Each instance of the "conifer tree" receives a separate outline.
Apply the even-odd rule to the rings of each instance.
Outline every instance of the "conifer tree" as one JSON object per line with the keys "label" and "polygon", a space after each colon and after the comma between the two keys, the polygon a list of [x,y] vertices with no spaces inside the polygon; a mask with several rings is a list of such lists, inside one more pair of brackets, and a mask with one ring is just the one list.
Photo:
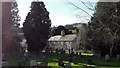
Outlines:
{"label": "conifer tree", "polygon": [[41,1],[39,2],[38,0],[37,2],[33,1],[31,4],[31,9],[27,16],[26,15],[26,19],[24,23],[23,24],[23,30],[25,37],[27,41],[28,47],[28,51],[31,52],[38,52],[42,50],[47,44],[48,37],[50,29],[51,24],[51,20],[49,18],[49,13],[45,7],[44,3]]}

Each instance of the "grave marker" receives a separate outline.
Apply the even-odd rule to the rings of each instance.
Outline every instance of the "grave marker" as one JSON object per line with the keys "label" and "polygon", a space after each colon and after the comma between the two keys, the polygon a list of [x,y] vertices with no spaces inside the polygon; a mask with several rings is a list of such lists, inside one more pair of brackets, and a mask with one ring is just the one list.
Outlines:
{"label": "grave marker", "polygon": [[105,60],[108,61],[110,59],[109,55],[105,55]]}
{"label": "grave marker", "polygon": [[120,55],[118,53],[117,55],[117,60],[119,60],[120,59]]}
{"label": "grave marker", "polygon": [[73,68],[71,66],[71,62],[69,60],[68,63],[67,62],[65,68]]}
{"label": "grave marker", "polygon": [[35,60],[31,60],[30,62],[30,66],[37,66],[37,61]]}
{"label": "grave marker", "polygon": [[42,61],[41,66],[48,66],[48,62],[46,57],[44,55]]}

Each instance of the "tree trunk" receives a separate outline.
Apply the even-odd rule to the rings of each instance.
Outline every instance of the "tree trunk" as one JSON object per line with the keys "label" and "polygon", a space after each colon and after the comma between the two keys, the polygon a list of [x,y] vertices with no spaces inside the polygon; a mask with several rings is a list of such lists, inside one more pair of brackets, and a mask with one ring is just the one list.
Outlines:
{"label": "tree trunk", "polygon": [[112,45],[110,49],[110,53],[109,51],[110,56],[113,56],[113,50],[114,46],[112,42]]}

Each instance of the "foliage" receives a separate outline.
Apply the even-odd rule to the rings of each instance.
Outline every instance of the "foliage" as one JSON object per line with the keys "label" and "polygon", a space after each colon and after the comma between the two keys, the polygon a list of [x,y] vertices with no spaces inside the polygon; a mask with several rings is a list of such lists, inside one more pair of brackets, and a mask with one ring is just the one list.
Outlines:
{"label": "foliage", "polygon": [[11,8],[12,6],[11,11],[13,24],[13,27],[19,27],[21,25],[17,22],[21,20],[20,16],[18,14],[19,11],[17,7],[18,7],[18,5],[16,1],[13,2]]}
{"label": "foliage", "polygon": [[65,35],[73,33],[71,32],[63,26],[59,25],[61,26],[59,26],[51,31],[52,34],[51,35],[53,36],[57,35],[61,35],[61,31],[64,30],[65,31]]}
{"label": "foliage", "polygon": [[80,28],[79,29],[80,42],[80,47],[83,49],[90,49],[90,46],[88,46],[87,39],[88,26],[86,23],[82,23]]}
{"label": "foliage", "polygon": [[20,52],[20,45],[21,39],[22,38],[18,37],[18,32],[20,24],[18,23],[21,19],[19,15],[18,14],[19,11],[17,7],[18,7],[18,5],[16,1],[13,1],[12,5],[11,8],[12,6],[11,11],[12,17],[13,25],[11,26],[14,34],[13,39],[13,41],[14,39],[13,44],[15,48],[16,55],[18,55]]}
{"label": "foliage", "polygon": [[12,58],[14,54],[15,56],[19,51],[19,44],[18,46],[19,42],[17,40],[16,42],[17,30],[19,28],[19,24],[18,21],[20,21],[20,16],[18,15],[18,11],[19,11],[17,7],[18,6],[16,1],[15,0],[12,2],[2,2],[2,27],[3,25],[2,30],[2,35],[3,33],[2,37],[3,39],[2,40],[3,48],[2,52],[5,54],[5,57],[11,57],[12,55]]}
{"label": "foliage", "polygon": [[95,51],[96,52],[98,52],[102,54],[100,55],[110,54],[112,56],[113,54],[117,54],[117,53],[119,54],[120,52],[118,52],[119,48],[116,48],[120,46],[118,42],[119,40],[120,42],[120,27],[119,23],[120,24],[118,20],[118,16],[117,12],[118,14],[117,10],[118,12],[117,3],[115,2],[98,2],[96,6],[96,11],[94,13],[93,17],[92,17],[90,22],[89,23],[89,32],[88,34],[89,42],[91,46]]}
{"label": "foliage", "polygon": [[33,1],[31,4],[31,9],[27,16],[26,15],[26,19],[24,23],[23,24],[23,30],[25,37],[27,40],[28,47],[28,51],[33,52],[38,52],[44,48],[47,44],[47,41],[50,29],[51,24],[51,20],[49,18],[49,13],[45,7],[44,3],[41,1],[42,2],[37,2]]}

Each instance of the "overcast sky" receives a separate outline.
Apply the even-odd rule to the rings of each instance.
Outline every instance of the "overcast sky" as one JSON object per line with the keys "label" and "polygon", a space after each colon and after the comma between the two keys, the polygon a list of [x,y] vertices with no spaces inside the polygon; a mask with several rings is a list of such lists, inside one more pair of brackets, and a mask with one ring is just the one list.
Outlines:
{"label": "overcast sky", "polygon": [[[68,0],[68,1],[66,0],[42,0],[43,1],[46,6],[45,6],[50,14],[49,16],[52,22],[52,26],[64,25],[68,24],[77,23],[86,23],[88,22],[90,18],[90,16],[91,15],[94,13],[95,12],[90,10],[81,2],[83,1],[87,1],[84,3],[88,3],[86,5],[92,8],[93,5],[94,8],[96,2],[99,0],[92,0],[91,4],[87,2],[90,2],[90,0]],[[16,0],[18,4],[19,14],[21,17],[21,22],[20,20],[21,25],[21,27],[23,23],[27,14],[30,10],[31,2],[33,1],[37,1],[35,0]],[[90,15],[86,14],[86,13],[78,9],[77,9],[67,2],[69,1],[77,5],[78,6],[88,12]],[[38,0],[40,1],[42,1],[40,0]],[[90,5],[92,4],[92,6]],[[80,16],[77,16],[78,15]]]}

